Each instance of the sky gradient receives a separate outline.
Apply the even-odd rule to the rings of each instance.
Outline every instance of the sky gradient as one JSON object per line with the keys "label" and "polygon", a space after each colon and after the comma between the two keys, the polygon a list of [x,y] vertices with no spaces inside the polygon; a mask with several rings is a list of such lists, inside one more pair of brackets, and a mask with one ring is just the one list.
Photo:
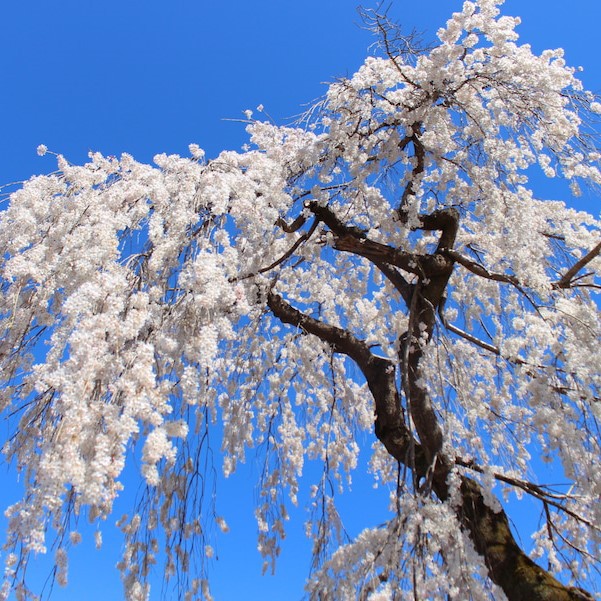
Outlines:
{"label": "sky gradient", "polygon": [[[324,83],[355,72],[375,39],[363,28],[354,3],[341,0],[269,1],[216,3],[199,0],[104,0],[98,3],[87,0],[22,0],[0,4],[0,70],[3,87],[0,105],[0,185],[23,180],[36,173],[49,173],[55,169],[55,158],[36,156],[36,147],[42,143],[74,163],[84,162],[90,149],[110,156],[126,152],[147,163],[158,152],[188,155],[188,144],[195,142],[205,149],[209,158],[224,149],[239,150],[246,141],[242,111],[262,105],[276,123],[287,123],[326,92]],[[215,599],[260,598],[264,601],[300,598],[309,567],[310,544],[302,537],[303,508],[292,515],[289,540],[285,542],[278,574],[261,578],[261,560],[257,552],[252,507],[256,469],[249,465],[221,485],[222,510],[232,530],[221,540],[213,570]],[[568,64],[584,67],[581,77],[590,90],[601,93],[601,65],[598,43],[601,4],[596,0],[507,0],[503,13],[523,17],[518,33],[539,52],[546,48],[564,47]],[[120,538],[108,539],[107,527],[103,552],[96,552],[88,539],[71,556],[70,586],[65,590],[55,587],[52,599],[88,601],[118,599],[122,595],[118,574],[113,568],[119,556]],[[407,28],[423,31],[425,40],[431,39],[453,10],[461,8],[461,0],[430,0],[424,10],[417,2],[395,1],[388,14]],[[370,485],[360,482],[343,505],[353,527],[354,515],[372,515]],[[14,474],[0,464],[0,507],[15,501]],[[47,566],[35,564],[31,575],[41,582],[47,574]],[[383,514],[377,511],[365,525],[376,524]],[[598,214],[598,201],[590,199],[589,209]],[[158,590],[153,590],[152,600],[162,598]],[[5,424],[0,422],[2,437],[8,432]],[[365,447],[369,450],[372,440],[366,436]]]}

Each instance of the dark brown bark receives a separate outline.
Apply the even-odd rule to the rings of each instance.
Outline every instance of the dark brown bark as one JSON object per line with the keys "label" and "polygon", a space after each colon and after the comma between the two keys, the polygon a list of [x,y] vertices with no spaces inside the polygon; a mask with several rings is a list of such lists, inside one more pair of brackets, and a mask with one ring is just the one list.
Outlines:
{"label": "dark brown bark", "polygon": [[[450,474],[461,462],[442,455],[442,430],[427,391],[420,384],[420,361],[433,333],[437,311],[443,300],[446,287],[454,267],[452,250],[460,216],[453,208],[420,217],[419,229],[441,230],[438,247],[432,255],[418,255],[402,251],[369,240],[364,232],[353,226],[346,226],[326,207],[311,205],[311,210],[318,219],[328,226],[335,236],[334,248],[365,257],[372,262],[390,279],[406,301],[410,311],[409,326],[402,338],[399,363],[406,405],[416,430],[417,439],[413,434],[402,405],[396,374],[397,365],[389,359],[374,355],[366,343],[342,328],[327,324],[299,311],[273,291],[268,296],[268,305],[274,315],[282,321],[317,337],[331,347],[333,351],[350,357],[362,371],[375,402],[375,433],[392,457],[413,471],[416,481],[427,478],[434,493],[442,502],[449,497],[448,481]],[[507,516],[503,510],[495,511],[486,504],[480,484],[463,474],[461,479],[458,517],[486,564],[491,580],[501,587],[510,601],[578,601],[593,599],[584,591],[564,586],[551,575],[532,561],[521,549],[512,535]],[[416,275],[417,284],[411,286],[398,271],[397,267]]]}
{"label": "dark brown bark", "polygon": [[462,503],[459,510],[460,518],[469,532],[476,549],[485,559],[491,580],[501,587],[510,601],[574,601],[593,600],[588,593],[572,587],[565,587],[550,574],[531,560],[517,544],[511,532],[507,517],[504,511],[495,512],[485,503],[478,483],[463,476],[461,486]]}

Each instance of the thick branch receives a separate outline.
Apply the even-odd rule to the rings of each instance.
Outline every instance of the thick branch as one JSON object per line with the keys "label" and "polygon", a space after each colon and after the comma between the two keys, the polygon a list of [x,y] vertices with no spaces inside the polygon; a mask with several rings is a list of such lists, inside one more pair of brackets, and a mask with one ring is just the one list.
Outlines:
{"label": "thick branch", "polygon": [[412,295],[414,288],[396,268],[383,261],[375,263],[378,268],[388,279],[399,293],[405,302],[407,306],[410,306]]}
{"label": "thick branch", "polygon": [[293,233],[297,231],[304,225],[306,221],[306,217],[301,214],[290,224],[280,217],[276,221],[275,225],[281,228],[284,232],[289,233]]}
{"label": "thick branch", "polygon": [[320,205],[312,201],[308,206],[315,216],[329,228],[335,237],[334,248],[362,256],[375,263],[388,263],[409,272],[417,273],[419,268],[415,255],[368,239],[365,231],[358,227],[344,224],[329,207]]}
{"label": "thick branch", "polygon": [[447,463],[447,459],[441,455],[443,436],[439,421],[429,395],[422,382],[420,364],[424,349],[431,339],[436,319],[436,311],[444,301],[446,288],[453,269],[453,262],[444,256],[439,250],[453,246],[458,228],[459,213],[453,208],[433,212],[428,215],[420,215],[418,229],[442,231],[435,254],[419,256],[418,263],[421,271],[410,306],[408,330],[401,339],[401,349],[403,385],[410,410],[420,441],[426,450],[428,461],[432,464],[436,461]]}
{"label": "thick branch", "polygon": [[419,224],[413,228],[431,231],[436,230],[441,231],[441,235],[439,241],[436,252],[442,252],[443,249],[452,249],[457,233],[459,225],[459,213],[456,209],[451,207],[435,211],[429,214],[421,214],[418,216],[419,220]]}
{"label": "thick branch", "polygon": [[402,217],[408,205],[410,197],[415,196],[415,182],[418,181],[425,168],[425,151],[423,146],[418,137],[421,129],[421,123],[415,123],[412,127],[413,134],[411,138],[414,147],[416,160],[415,165],[412,171],[412,176],[403,193],[399,209],[399,213]]}
{"label": "thick branch", "polygon": [[501,587],[510,601],[581,601],[593,598],[579,589],[564,586],[549,573],[533,562],[518,546],[511,532],[507,517],[503,510],[495,511],[486,504],[478,484],[467,477],[462,477],[460,489],[462,500],[459,516],[470,533],[476,549],[484,558],[492,580]]}
{"label": "thick branch", "polygon": [[[420,364],[424,349],[430,340],[438,310],[444,302],[444,293],[456,261],[478,275],[519,286],[512,277],[489,273],[486,269],[452,250],[458,226],[459,214],[452,208],[421,216],[417,229],[440,230],[441,234],[436,252],[429,255],[418,255],[404,252],[368,239],[366,233],[359,228],[343,224],[329,208],[310,203],[309,208],[335,235],[335,248],[362,256],[373,262],[390,280],[408,304],[410,315],[408,331],[403,335],[400,348],[403,385],[408,405],[420,442],[415,441],[402,411],[393,361],[373,354],[366,343],[342,328],[326,324],[299,311],[277,294],[269,293],[268,306],[277,318],[319,338],[335,351],[346,355],[356,363],[363,373],[375,403],[375,434],[395,459],[413,470],[417,479],[427,478],[433,492],[443,501],[449,497],[449,478],[457,460],[442,457],[442,432],[428,392],[421,383]],[[506,513],[489,508],[479,483],[461,475],[459,517],[479,553],[483,556],[491,579],[502,588],[510,601],[581,601],[589,597],[578,589],[565,587],[531,560],[521,549],[512,535]],[[410,285],[395,268],[400,268],[417,276],[417,285]]]}
{"label": "thick branch", "polygon": [[409,320],[408,329],[400,339],[400,359],[401,365],[402,383],[409,411],[421,442],[425,448],[428,464],[432,466],[442,449],[443,435],[438,419],[430,398],[421,381],[419,364],[423,354],[423,349],[427,342],[422,336],[428,328],[427,323],[429,315],[423,311],[424,301],[421,282],[418,282],[411,300],[409,311]]}
{"label": "thick branch", "polygon": [[332,347],[334,351],[348,356],[356,363],[363,373],[375,403],[375,434],[388,451],[395,459],[424,475],[428,469],[422,448],[414,440],[402,414],[396,383],[395,364],[388,359],[374,355],[365,342],[355,337],[346,330],[320,321],[301,312],[292,306],[279,295],[272,292],[268,296],[267,303],[274,315],[282,321],[315,336]]}

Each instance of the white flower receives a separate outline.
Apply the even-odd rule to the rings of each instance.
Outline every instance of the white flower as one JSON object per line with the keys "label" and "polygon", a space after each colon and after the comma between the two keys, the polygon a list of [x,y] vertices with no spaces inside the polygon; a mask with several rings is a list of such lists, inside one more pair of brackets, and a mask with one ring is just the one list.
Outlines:
{"label": "white flower", "polygon": [[225,533],[229,532],[229,526],[225,520],[225,519],[219,516],[217,516],[215,521],[222,532]]}
{"label": "white flower", "polygon": [[37,146],[37,154],[40,156],[44,156],[48,151],[47,145],[41,144]]}
{"label": "white flower", "polygon": [[204,150],[200,148],[198,144],[192,143],[188,147],[191,154],[194,159],[201,160],[203,159],[205,155],[205,151]]}
{"label": "white flower", "polygon": [[597,102],[592,102],[590,106],[591,111],[597,114],[601,114],[601,103]]}
{"label": "white flower", "polygon": [[74,531],[69,534],[70,542],[74,545],[76,545],[80,543],[82,539],[82,537],[80,533],[76,531]]}

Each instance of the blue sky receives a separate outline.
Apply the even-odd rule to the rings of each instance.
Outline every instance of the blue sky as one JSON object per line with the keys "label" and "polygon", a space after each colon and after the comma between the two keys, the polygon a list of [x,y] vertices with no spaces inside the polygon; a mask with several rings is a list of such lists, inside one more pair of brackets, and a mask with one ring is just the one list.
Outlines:
{"label": "blue sky", "polygon": [[[200,144],[211,158],[222,149],[239,149],[247,141],[243,125],[235,120],[243,117],[243,111],[261,104],[273,119],[282,123],[300,113],[326,90],[324,83],[351,73],[359,66],[374,38],[361,28],[355,2],[336,0],[310,0],[291,2],[232,0],[222,3],[199,0],[104,0],[98,3],[87,0],[24,0],[0,3],[0,68],[2,87],[0,106],[0,184],[22,180],[33,174],[50,172],[56,167],[53,157],[37,157],[36,148],[41,142],[76,163],[85,161],[89,150],[118,155],[125,151],[146,162],[159,152],[186,154],[191,141]],[[263,601],[300,598],[309,566],[308,547],[302,536],[303,512],[296,513],[277,576],[260,578],[260,559],[256,553],[252,512],[254,470],[251,465],[223,485],[221,492],[227,501],[224,512],[233,530],[220,545],[213,573],[217,600],[260,597]],[[601,93],[601,64],[598,43],[601,3],[595,0],[506,0],[504,13],[522,16],[521,37],[539,51],[548,47],[564,47],[569,64],[585,67],[581,77],[589,89]],[[117,559],[119,540],[115,539],[99,554],[84,544],[73,556],[70,588],[54,590],[53,599],[89,601],[120,598],[120,582],[112,567]],[[433,34],[462,0],[431,0],[424,4],[396,0],[389,13],[407,27]],[[363,514],[371,502],[368,492],[358,490],[346,502],[348,515]],[[13,501],[12,473],[0,467],[0,506]]]}

